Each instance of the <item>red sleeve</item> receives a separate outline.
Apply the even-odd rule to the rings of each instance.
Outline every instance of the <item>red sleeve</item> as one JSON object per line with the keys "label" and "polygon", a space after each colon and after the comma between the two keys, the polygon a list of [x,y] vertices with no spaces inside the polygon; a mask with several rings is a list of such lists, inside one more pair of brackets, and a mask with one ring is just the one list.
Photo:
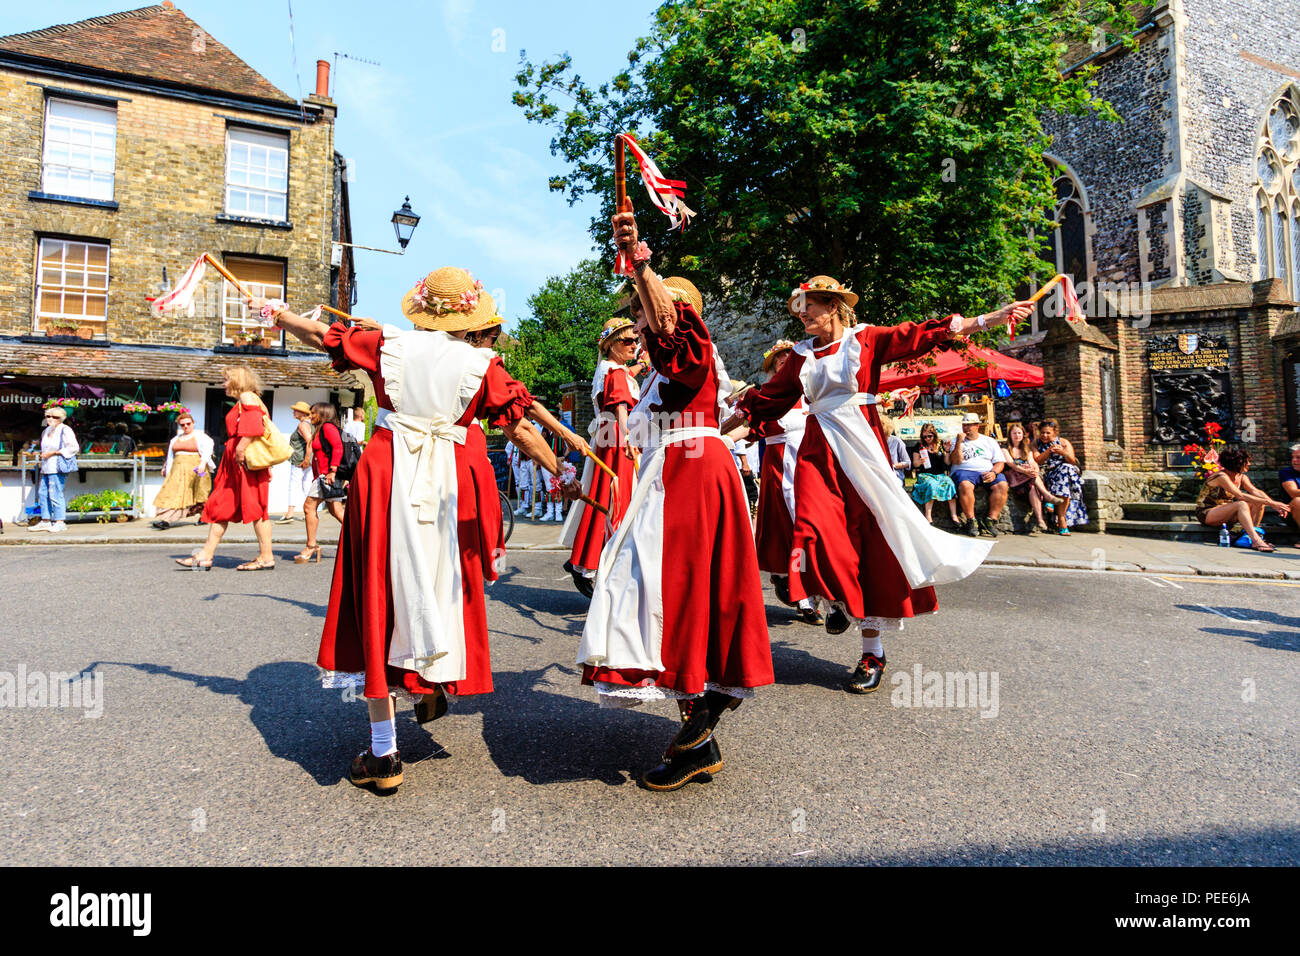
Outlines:
{"label": "red sleeve", "polygon": [[495,357],[491,361],[484,375],[483,381],[475,401],[473,418],[486,418],[492,427],[499,428],[523,419],[534,400],[524,384],[516,380],[507,373],[500,357]]}
{"label": "red sleeve", "polygon": [[322,425],[322,431],[324,442],[330,450],[329,461],[325,473],[334,472],[341,463],[343,450],[343,444],[340,430],[332,423],[327,422]]}
{"label": "red sleeve", "polygon": [[661,374],[675,382],[692,389],[703,387],[713,366],[712,343],[706,326],[689,304],[677,302],[678,318],[674,332],[670,335],[657,335],[647,327],[645,334],[647,349],[654,366]]}
{"label": "red sleeve", "polygon": [[953,315],[921,323],[905,322],[892,327],[869,326],[862,330],[872,336],[876,363],[881,364],[918,357],[928,352],[935,346],[949,338],[951,333],[949,328]]}
{"label": "red sleeve", "polygon": [[365,330],[358,327],[348,327],[339,322],[331,324],[324,338],[323,347],[330,357],[335,370],[340,372],[358,369],[375,374],[379,373],[379,359],[383,336],[380,330]]}
{"label": "red sleeve", "polygon": [[788,412],[799,400],[802,395],[802,383],[798,375],[806,356],[794,351],[773,378],[759,388],[748,391],[738,402],[738,410],[744,413],[751,422],[775,421]]}
{"label": "red sleeve", "polygon": [[621,404],[631,407],[636,404],[631,392],[628,382],[629,376],[625,369],[617,368],[609,370],[605,377],[600,402],[601,409],[610,410]]}
{"label": "red sleeve", "polygon": [[260,437],[264,434],[265,428],[263,417],[263,411],[261,405],[251,405],[240,403],[238,420],[232,437],[238,438],[249,437],[253,438]]}

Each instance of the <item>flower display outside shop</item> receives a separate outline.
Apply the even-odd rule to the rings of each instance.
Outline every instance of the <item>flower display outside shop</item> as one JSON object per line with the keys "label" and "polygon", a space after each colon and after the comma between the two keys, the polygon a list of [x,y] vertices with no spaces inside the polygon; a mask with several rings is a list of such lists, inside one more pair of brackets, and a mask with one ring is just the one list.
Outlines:
{"label": "flower display outside shop", "polygon": [[121,406],[123,413],[130,414],[147,414],[153,411],[153,407],[144,402],[136,401],[130,401],[125,403]]}

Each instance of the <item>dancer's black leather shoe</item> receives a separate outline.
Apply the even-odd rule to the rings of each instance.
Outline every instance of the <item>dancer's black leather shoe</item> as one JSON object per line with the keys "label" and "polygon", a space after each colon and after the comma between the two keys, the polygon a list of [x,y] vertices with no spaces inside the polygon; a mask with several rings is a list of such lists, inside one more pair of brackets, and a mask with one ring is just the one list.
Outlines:
{"label": "dancer's black leather shoe", "polygon": [[681,711],[682,726],[669,744],[662,758],[666,763],[676,753],[696,748],[708,739],[716,722],[712,720],[706,696],[687,701],[688,709]]}
{"label": "dancer's black leather shoe", "polygon": [[575,568],[570,561],[566,561],[563,566],[566,571],[570,573],[576,588],[581,594],[589,599],[593,596],[594,592],[593,579],[588,578]]}
{"label": "dancer's black leather shoe", "polygon": [[789,586],[789,577],[785,575],[772,575],[771,580],[776,597],[782,603],[790,607],[795,607],[796,603],[791,600]]}
{"label": "dancer's black leather shoe", "polygon": [[828,634],[836,635],[846,632],[851,625],[851,620],[844,611],[837,607],[833,607],[827,615],[825,619],[825,626]]}
{"label": "dancer's black leather shoe", "polygon": [[710,732],[715,728],[724,714],[728,711],[733,711],[741,705],[743,698],[733,697],[719,691],[706,691],[704,699],[709,712],[709,721],[708,725]]}
{"label": "dancer's black leather shoe", "polygon": [[369,747],[367,750],[355,757],[351,763],[349,778],[352,783],[360,787],[373,783],[377,792],[384,793],[394,791],[403,781],[403,771],[399,751],[383,757],[375,757]]}
{"label": "dancer's black leather shoe", "polygon": [[448,710],[448,703],[446,694],[440,687],[437,692],[421,696],[415,704],[415,715],[418,722],[424,724],[437,719],[446,714]]}
{"label": "dancer's black leather shoe", "polygon": [[712,778],[711,774],[723,767],[723,760],[715,739],[710,737],[706,742],[692,749],[675,753],[669,760],[644,774],[640,782],[647,789],[658,791],[671,791],[681,788],[692,780],[708,783]]}
{"label": "dancer's black leather shoe", "polygon": [[814,608],[798,609],[797,618],[803,623],[815,626],[824,626],[825,620],[821,614]]}
{"label": "dancer's black leather shoe", "polygon": [[886,668],[886,660],[882,657],[877,657],[873,654],[865,654],[859,662],[856,669],[846,682],[845,687],[849,692],[862,694],[872,692],[878,689]]}

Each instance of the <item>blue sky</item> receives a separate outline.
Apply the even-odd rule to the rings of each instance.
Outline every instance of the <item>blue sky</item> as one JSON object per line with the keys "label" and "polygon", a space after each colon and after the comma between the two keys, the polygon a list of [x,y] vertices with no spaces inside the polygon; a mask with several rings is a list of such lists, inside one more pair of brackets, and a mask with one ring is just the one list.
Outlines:
{"label": "blue sky", "polygon": [[[621,2],[448,0],[420,3],[391,0],[296,0],[292,2],[296,74],[289,39],[288,0],[175,0],[182,11],[286,93],[296,98],[314,91],[316,59],[334,60],[335,51],[381,63],[378,67],[339,58],[332,91],[339,108],[335,147],[354,162],[351,196],[355,243],[396,249],[390,216],[407,194],[422,220],[404,258],[358,250],[359,313],[400,324],[399,297],[424,273],[442,264],[469,267],[498,298],[509,327],[526,312],[526,300],[548,276],[564,272],[593,251],[587,228],[595,204],[568,206],[561,194],[549,192],[546,180],[564,167],[549,151],[550,129],[528,123],[511,101],[521,48],[534,63],[568,51],[582,77],[596,84],[622,68],[635,39],[648,31],[657,0],[625,0]],[[128,0],[50,0],[39,5],[6,4],[0,19],[0,34],[16,33],[145,6]],[[494,39],[503,39],[505,52],[493,52]]]}

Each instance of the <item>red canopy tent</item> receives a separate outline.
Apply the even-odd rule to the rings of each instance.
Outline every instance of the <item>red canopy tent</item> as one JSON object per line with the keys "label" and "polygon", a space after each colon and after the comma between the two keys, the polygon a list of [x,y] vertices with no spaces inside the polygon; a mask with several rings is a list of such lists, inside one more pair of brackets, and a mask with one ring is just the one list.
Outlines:
{"label": "red canopy tent", "polygon": [[[1044,386],[1044,374],[1041,368],[1002,354],[989,348],[971,344],[963,354],[941,347],[931,351],[926,357],[906,363],[902,369],[893,364],[882,371],[880,389],[885,391],[916,386],[926,387],[931,385],[932,376],[937,379],[937,383],[951,391],[970,391],[989,388],[989,383],[1003,379],[1011,389]],[[974,362],[987,363],[977,367]],[[935,364],[927,364],[932,358]]]}

